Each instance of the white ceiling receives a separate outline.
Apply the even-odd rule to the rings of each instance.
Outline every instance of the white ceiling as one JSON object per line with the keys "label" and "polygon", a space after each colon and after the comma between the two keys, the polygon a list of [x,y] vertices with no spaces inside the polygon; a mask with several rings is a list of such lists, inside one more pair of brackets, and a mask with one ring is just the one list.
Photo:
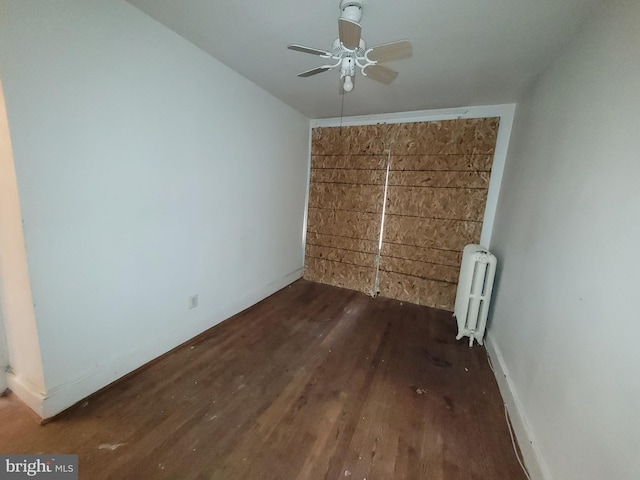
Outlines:
{"label": "white ceiling", "polygon": [[[369,46],[407,38],[413,45],[413,57],[387,65],[401,73],[390,86],[359,76],[354,90],[344,96],[344,116],[516,102],[519,96],[558,54],[597,0],[365,0],[362,19],[363,37]],[[298,78],[296,74],[323,64],[324,60],[315,56],[288,50],[287,45],[294,42],[328,51],[337,35],[337,20],[340,14],[339,0],[244,0],[127,0],[132,4],[310,118],[340,117],[342,97],[338,88],[339,71],[334,70],[307,78]]]}

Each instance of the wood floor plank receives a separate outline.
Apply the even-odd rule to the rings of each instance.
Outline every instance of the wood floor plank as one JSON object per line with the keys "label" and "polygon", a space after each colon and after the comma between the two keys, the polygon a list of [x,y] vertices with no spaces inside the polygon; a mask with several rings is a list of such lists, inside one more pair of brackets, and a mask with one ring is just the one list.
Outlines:
{"label": "wood floor plank", "polygon": [[0,398],[0,453],[78,453],[81,479],[243,479],[303,480],[338,479],[520,480],[525,478],[513,452],[499,392],[482,347],[455,341],[455,326],[450,313],[384,298],[374,299],[360,293],[300,280],[75,406],[42,427],[15,397]]}

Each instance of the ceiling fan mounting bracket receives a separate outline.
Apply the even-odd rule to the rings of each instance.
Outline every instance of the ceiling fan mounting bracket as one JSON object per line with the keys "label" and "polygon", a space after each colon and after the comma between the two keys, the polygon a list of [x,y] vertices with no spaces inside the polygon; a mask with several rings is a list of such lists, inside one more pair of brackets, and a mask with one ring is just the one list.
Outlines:
{"label": "ceiling fan mounting bracket", "polygon": [[363,0],[342,0],[340,4],[341,18],[349,20],[357,23],[361,20],[362,16],[362,12]]}

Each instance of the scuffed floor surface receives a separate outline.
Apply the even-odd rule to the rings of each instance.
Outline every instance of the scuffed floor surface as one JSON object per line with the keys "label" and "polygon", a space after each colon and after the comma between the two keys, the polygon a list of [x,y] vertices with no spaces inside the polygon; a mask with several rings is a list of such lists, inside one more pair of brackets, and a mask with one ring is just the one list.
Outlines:
{"label": "scuffed floor surface", "polygon": [[300,280],[78,405],[42,427],[34,415],[12,395],[0,399],[0,453],[78,453],[81,479],[276,479],[287,480],[348,478],[356,480],[423,479],[517,480],[525,478],[515,457],[504,415],[502,400],[482,347],[469,348],[466,341],[455,342],[455,326],[450,313]]}

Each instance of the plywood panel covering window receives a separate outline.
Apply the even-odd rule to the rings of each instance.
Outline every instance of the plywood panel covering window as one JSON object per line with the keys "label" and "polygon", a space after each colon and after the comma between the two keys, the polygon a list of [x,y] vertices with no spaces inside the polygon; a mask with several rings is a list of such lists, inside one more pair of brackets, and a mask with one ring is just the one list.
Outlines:
{"label": "plywood panel covering window", "polygon": [[[305,278],[316,281],[438,308],[453,310],[462,249],[467,243],[479,243],[498,127],[498,118],[485,118],[428,122],[313,129],[310,196],[305,268]],[[379,242],[381,230],[385,184],[387,188],[381,249]]]}
{"label": "plywood panel covering window", "polygon": [[322,128],[313,130],[309,203],[305,265],[305,279],[360,291],[371,294],[375,283],[376,270],[386,171],[388,157],[382,140],[385,127],[376,125],[344,128]]}

